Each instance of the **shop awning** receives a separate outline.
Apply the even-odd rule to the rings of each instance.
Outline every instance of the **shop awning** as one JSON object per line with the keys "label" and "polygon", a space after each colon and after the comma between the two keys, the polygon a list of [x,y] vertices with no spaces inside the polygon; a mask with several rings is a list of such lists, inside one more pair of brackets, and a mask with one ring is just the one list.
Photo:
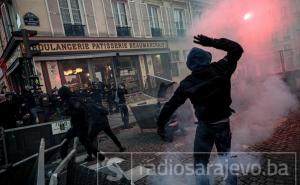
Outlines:
{"label": "shop awning", "polygon": [[[78,59],[95,58],[108,57],[112,57],[116,56],[117,52],[106,52],[104,53],[97,53],[81,54],[77,54],[61,55],[43,56],[36,56],[34,57],[34,61],[44,61],[59,60]],[[134,51],[118,52],[120,56],[125,56],[142,55],[159,54],[164,53],[168,53],[171,51],[168,49],[162,49],[158,50],[140,51]]]}

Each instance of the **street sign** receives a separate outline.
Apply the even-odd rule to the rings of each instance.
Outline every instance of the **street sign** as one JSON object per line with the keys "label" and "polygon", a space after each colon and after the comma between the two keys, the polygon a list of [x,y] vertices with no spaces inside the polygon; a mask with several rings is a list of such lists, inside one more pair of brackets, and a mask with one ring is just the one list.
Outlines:
{"label": "street sign", "polygon": [[70,120],[62,120],[54,122],[51,124],[52,128],[52,135],[55,135],[65,133],[71,128],[71,125]]}
{"label": "street sign", "polygon": [[23,16],[23,17],[25,25],[30,26],[39,26],[40,24],[39,22],[39,18],[34,14],[30,12],[29,12],[27,13]]}

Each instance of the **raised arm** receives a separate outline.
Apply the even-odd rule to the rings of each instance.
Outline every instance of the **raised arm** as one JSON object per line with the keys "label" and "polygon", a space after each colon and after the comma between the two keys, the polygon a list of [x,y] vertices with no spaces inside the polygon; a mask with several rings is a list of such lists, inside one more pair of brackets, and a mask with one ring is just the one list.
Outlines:
{"label": "raised arm", "polygon": [[227,55],[222,59],[218,61],[218,64],[220,64],[224,71],[225,69],[231,75],[234,71],[236,69],[237,63],[241,56],[242,56],[243,50],[243,49],[240,44],[237,43],[231,40],[225,38],[215,39],[203,35],[199,35],[194,37],[194,42],[203,46],[212,47],[223,50],[227,52]]}

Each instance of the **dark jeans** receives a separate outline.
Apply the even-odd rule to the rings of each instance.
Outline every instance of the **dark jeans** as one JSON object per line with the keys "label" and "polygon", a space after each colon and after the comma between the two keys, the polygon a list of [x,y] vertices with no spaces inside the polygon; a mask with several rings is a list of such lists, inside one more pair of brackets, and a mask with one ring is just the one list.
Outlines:
{"label": "dark jeans", "polygon": [[[215,143],[217,150],[219,158],[228,160],[226,162],[230,162],[229,154],[231,146],[231,133],[230,126],[229,122],[220,123],[218,124],[212,125],[199,122],[199,124],[197,127],[194,144],[194,159],[195,171],[201,172],[204,168],[205,174],[196,174],[196,185],[209,185],[209,177],[207,171],[207,166],[212,148]],[[226,185],[237,185],[237,177],[227,171],[223,173],[225,173],[226,177]],[[201,152],[203,153],[196,153]]]}
{"label": "dark jeans", "polygon": [[110,137],[116,146],[120,149],[122,149],[122,146],[120,142],[113,132],[110,127],[106,127],[100,130],[95,129],[91,130],[90,134],[89,135],[90,140],[93,141],[94,141],[94,140],[97,136],[100,133],[98,132],[104,131],[106,135],[107,134]]}
{"label": "dark jeans", "polygon": [[129,126],[129,114],[128,109],[126,105],[127,104],[120,104],[119,106],[122,120],[124,124],[124,128],[128,128]]}
{"label": "dark jeans", "polygon": [[[87,131],[80,129],[74,129],[74,127],[70,128],[64,138],[65,139],[67,139],[67,141],[62,145],[61,150],[61,157],[62,159],[66,157],[68,153],[68,146],[70,141],[76,137],[78,137],[81,144],[85,147],[86,151],[90,154],[92,154],[97,157],[98,150],[94,147],[92,143],[88,137]],[[98,154],[100,158],[104,158],[104,157],[101,153]]]}

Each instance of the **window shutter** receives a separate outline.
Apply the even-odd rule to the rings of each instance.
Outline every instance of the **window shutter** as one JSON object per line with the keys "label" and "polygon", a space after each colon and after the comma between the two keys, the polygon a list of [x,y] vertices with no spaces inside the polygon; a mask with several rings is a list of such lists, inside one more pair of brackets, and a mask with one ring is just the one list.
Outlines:
{"label": "window shutter", "polygon": [[176,37],[177,36],[176,23],[175,25],[174,10],[171,8],[167,8],[168,10],[168,14],[170,26],[170,30],[171,34],[172,37]]}
{"label": "window shutter", "polygon": [[191,24],[191,18],[190,14],[188,10],[185,10],[185,21],[184,19],[185,23],[185,29],[188,30],[190,28]]}
{"label": "window shutter", "polygon": [[5,30],[3,26],[3,22],[1,17],[0,19],[0,32],[1,42],[2,44],[0,45],[4,48],[1,49],[4,49],[6,47],[7,43],[6,35],[5,34]]}
{"label": "window shutter", "polygon": [[129,4],[130,16],[131,14],[130,18],[131,16],[132,30],[133,28],[134,37],[139,37],[141,36],[141,32],[140,31],[138,19],[137,14],[137,10],[136,3],[132,1],[130,1]]}
{"label": "window shutter", "polygon": [[92,0],[85,0],[83,1],[83,5],[85,8],[85,13],[87,14],[85,14],[87,22],[86,25],[87,23],[86,27],[87,26],[89,30],[90,36],[97,36],[97,30],[94,14],[93,5]]}
{"label": "window shutter", "polygon": [[57,1],[49,0],[47,0],[47,3],[49,11],[50,18],[53,30],[53,34],[56,35],[64,35],[64,30],[62,20],[60,15],[59,6]]}
{"label": "window shutter", "polygon": [[113,12],[112,7],[111,0],[102,0],[104,9],[105,11],[106,20],[107,24],[108,34],[110,36],[117,36],[116,28],[114,20]]}
{"label": "window shutter", "polygon": [[161,11],[161,7],[157,7],[157,13],[159,25],[160,30],[161,29],[163,29],[163,25],[165,25],[163,23]]}
{"label": "window shutter", "polygon": [[9,17],[6,7],[5,3],[4,5],[3,3],[1,6],[1,12],[3,20],[5,30],[7,38],[7,40],[8,38],[9,40],[12,35],[11,31],[12,31],[11,27],[11,23]]}
{"label": "window shutter", "polygon": [[149,18],[147,4],[143,3],[141,3],[140,6],[142,8],[140,8],[142,16],[143,24],[146,38],[147,37],[151,37],[150,21]]}
{"label": "window shutter", "polygon": [[163,6],[161,8],[161,15],[163,24],[164,36],[169,37],[170,37],[170,25],[168,17],[168,12],[167,7]]}

